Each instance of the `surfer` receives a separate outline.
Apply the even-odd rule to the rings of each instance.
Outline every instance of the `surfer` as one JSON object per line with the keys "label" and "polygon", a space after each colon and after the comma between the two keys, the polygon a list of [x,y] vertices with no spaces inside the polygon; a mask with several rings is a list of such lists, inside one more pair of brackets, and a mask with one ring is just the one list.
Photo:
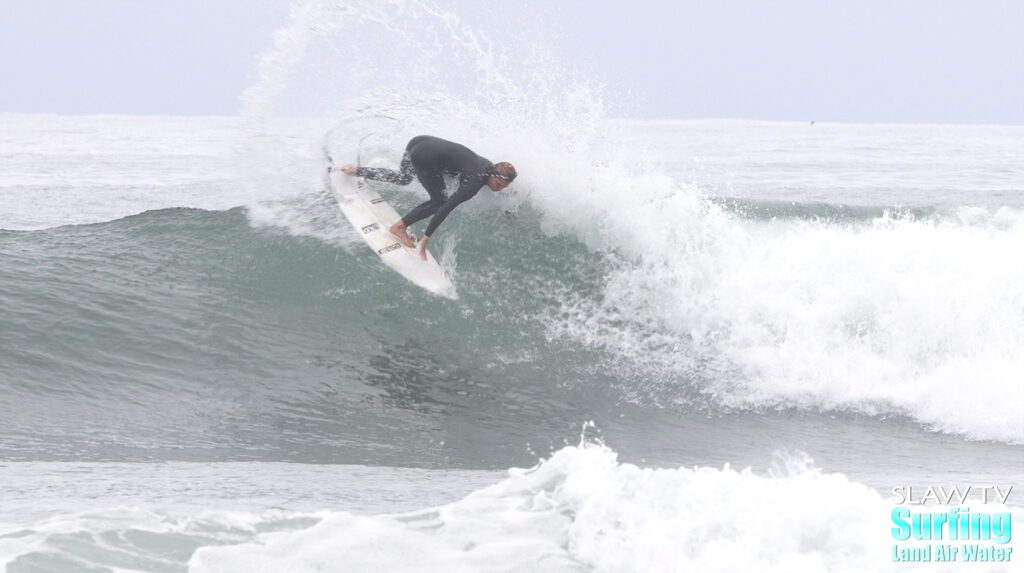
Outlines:
{"label": "surfer", "polygon": [[[409,184],[415,176],[430,195],[430,199],[416,207],[390,227],[389,231],[407,247],[412,248],[417,245],[408,234],[407,227],[428,217],[432,217],[419,244],[419,255],[426,261],[426,247],[429,238],[455,207],[473,197],[485,184],[496,192],[505,188],[516,178],[517,172],[512,164],[505,162],[494,164],[462,145],[436,137],[422,135],[412,138],[407,145],[399,170],[383,168],[355,167],[349,164],[340,169],[347,175],[388,182],[403,186]],[[445,193],[445,175],[456,177],[459,183],[458,189],[448,197]]]}

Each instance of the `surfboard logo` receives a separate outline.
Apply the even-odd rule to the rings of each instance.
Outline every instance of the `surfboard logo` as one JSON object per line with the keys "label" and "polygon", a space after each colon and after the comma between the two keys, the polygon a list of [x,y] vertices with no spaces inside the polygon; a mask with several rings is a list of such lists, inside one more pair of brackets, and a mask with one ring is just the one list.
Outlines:
{"label": "surfboard logo", "polygon": [[376,223],[372,223],[369,225],[364,226],[361,230],[365,234],[366,234],[376,230],[380,228],[380,226]]}
{"label": "surfboard logo", "polygon": [[377,251],[379,255],[382,255],[395,250],[401,248],[401,244],[396,242],[380,249]]}

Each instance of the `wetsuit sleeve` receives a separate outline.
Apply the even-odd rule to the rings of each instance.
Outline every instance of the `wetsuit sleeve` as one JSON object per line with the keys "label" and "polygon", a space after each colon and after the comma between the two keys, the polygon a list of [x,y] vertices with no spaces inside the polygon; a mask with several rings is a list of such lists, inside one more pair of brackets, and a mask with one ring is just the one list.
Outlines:
{"label": "wetsuit sleeve", "polygon": [[452,210],[460,204],[475,196],[484,184],[478,180],[470,180],[462,183],[457,191],[450,196],[440,207],[431,219],[424,233],[426,237],[432,236],[437,227],[441,224]]}

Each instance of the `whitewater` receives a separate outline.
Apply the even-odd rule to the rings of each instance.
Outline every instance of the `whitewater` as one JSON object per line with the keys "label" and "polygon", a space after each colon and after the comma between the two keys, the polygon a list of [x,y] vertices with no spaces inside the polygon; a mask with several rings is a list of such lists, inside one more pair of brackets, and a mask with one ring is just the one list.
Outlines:
{"label": "whitewater", "polygon": [[[1024,130],[1018,126],[920,125],[728,120],[632,120],[611,111],[600,88],[524,36],[505,48],[431,2],[297,2],[236,117],[53,116],[0,113],[0,563],[9,571],[794,571],[1013,570],[1013,563],[893,563],[892,488],[980,484],[1015,487],[1006,504],[970,505],[974,511],[1007,511],[1020,523],[1024,478]],[[452,213],[430,244],[458,289],[457,301],[431,296],[383,267],[344,220],[325,182],[325,151],[373,166],[396,166],[406,140],[425,132],[456,140],[489,158],[513,161],[521,175],[506,192],[484,192]],[[423,189],[380,184],[375,188],[403,213],[427,197]],[[351,61],[352,74],[331,74],[324,62]],[[461,74],[440,88],[430,78],[455,67]],[[398,38],[383,49],[381,29]]]}

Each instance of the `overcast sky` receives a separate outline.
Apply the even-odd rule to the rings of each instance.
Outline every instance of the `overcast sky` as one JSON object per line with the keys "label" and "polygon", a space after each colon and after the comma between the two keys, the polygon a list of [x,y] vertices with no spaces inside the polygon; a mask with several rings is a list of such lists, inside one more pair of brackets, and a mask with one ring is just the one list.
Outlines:
{"label": "overcast sky", "polygon": [[[636,99],[632,114],[644,118],[731,118],[838,121],[1024,124],[1024,0],[751,1],[707,0],[605,2],[569,0],[530,3],[437,0],[441,6],[453,6],[466,23],[488,29],[528,25],[541,9],[558,52],[606,83],[611,93]],[[288,23],[287,0],[0,0],[0,112],[237,115],[242,92],[254,81],[260,56],[273,49],[272,31]]]}

